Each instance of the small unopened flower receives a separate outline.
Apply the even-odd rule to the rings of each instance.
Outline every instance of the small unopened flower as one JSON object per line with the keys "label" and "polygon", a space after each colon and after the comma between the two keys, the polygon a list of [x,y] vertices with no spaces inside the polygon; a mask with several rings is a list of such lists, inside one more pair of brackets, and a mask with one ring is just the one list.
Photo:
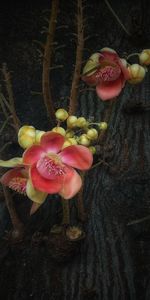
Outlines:
{"label": "small unopened flower", "polygon": [[57,120],[61,121],[65,121],[68,117],[68,112],[64,109],[61,108],[59,109],[55,112],[55,117],[56,115]]}
{"label": "small unopened flower", "polygon": [[90,140],[86,134],[82,134],[82,136],[81,134],[78,140],[78,143],[85,146],[89,146],[90,144]]}
{"label": "small unopened flower", "polygon": [[42,135],[46,132],[45,131],[37,130],[36,129],[35,136],[35,143],[38,144],[40,143]]}
{"label": "small unopened flower", "polygon": [[145,65],[150,65],[150,49],[144,49],[139,55],[140,64]]}
{"label": "small unopened flower", "polygon": [[86,126],[87,124],[87,120],[83,117],[79,117],[76,122],[77,127],[82,128]]}
{"label": "small unopened flower", "polygon": [[130,75],[130,79],[127,81],[132,84],[137,84],[141,82],[141,80],[142,82],[144,78],[146,73],[145,68],[138,64],[133,64],[129,66],[128,69]]}
{"label": "small unopened flower", "polygon": [[67,120],[67,127],[70,128],[75,128],[77,125],[77,117],[72,115],[73,116],[69,116]]}
{"label": "small unopened flower", "polygon": [[[83,71],[83,75],[82,78],[87,84],[96,86],[96,90],[97,94],[101,99],[102,100],[109,100],[114,98],[119,95],[121,91],[124,86],[127,79],[129,79],[129,73],[127,68],[127,64],[125,60],[120,58],[117,53],[113,49],[109,48],[104,48],[102,49],[101,49],[100,53],[96,53],[90,57]],[[91,71],[90,73],[90,69],[91,67]]]}
{"label": "small unopened flower", "polygon": [[109,125],[105,122],[100,122],[99,125],[99,129],[102,130],[107,130],[108,126]]}
{"label": "small unopened flower", "polygon": [[96,140],[98,137],[98,131],[94,128],[92,128],[88,130],[86,134],[87,134],[87,137],[91,140]]}
{"label": "small unopened flower", "polygon": [[64,136],[65,136],[66,132],[64,128],[62,127],[57,126],[59,127],[55,127],[51,130],[54,132],[59,133]]}
{"label": "small unopened flower", "polygon": [[20,146],[24,149],[25,149],[32,146],[35,142],[36,131],[34,127],[33,126],[25,125],[26,126],[22,126],[19,130],[18,135],[18,142]]}

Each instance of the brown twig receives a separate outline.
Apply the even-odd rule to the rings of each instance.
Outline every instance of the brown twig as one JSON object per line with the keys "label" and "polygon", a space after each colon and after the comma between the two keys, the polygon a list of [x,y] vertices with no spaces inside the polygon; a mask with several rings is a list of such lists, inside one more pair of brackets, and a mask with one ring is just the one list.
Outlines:
{"label": "brown twig", "polygon": [[77,196],[77,201],[78,213],[78,217],[81,222],[84,223],[86,219],[86,214],[83,201],[83,197],[84,183],[85,172],[81,172],[83,173],[80,173],[80,175],[82,179],[82,186]]}
{"label": "brown twig", "polygon": [[44,102],[46,107],[47,113],[51,121],[54,121],[55,117],[55,112],[52,97],[52,95],[50,83],[50,70],[52,63],[53,54],[54,50],[54,44],[53,44],[56,27],[57,18],[59,5],[59,0],[53,0],[52,3],[51,13],[49,22],[49,26],[48,30],[46,43],[44,52],[43,61],[43,67],[42,82],[42,86]]}
{"label": "brown twig", "polygon": [[66,199],[61,198],[63,213],[63,215],[62,224],[65,225],[70,223],[70,213],[69,200],[64,200]]}
{"label": "brown twig", "polygon": [[[109,105],[105,112],[104,118],[104,122],[109,123],[112,113],[115,103],[116,105],[116,101],[117,100],[113,99],[109,102]],[[106,135],[107,130],[105,131],[101,131],[99,135],[98,140],[99,143],[103,141]]]}
{"label": "brown twig", "polygon": [[23,224],[20,220],[16,212],[15,206],[14,205],[13,200],[8,188],[4,186],[3,187],[3,191],[5,199],[6,205],[8,209],[11,220],[14,230],[18,235],[23,233],[23,229],[24,225]]}
{"label": "brown twig", "polygon": [[83,13],[82,0],[78,0],[77,3],[77,40],[76,59],[75,66],[72,83],[70,96],[69,113],[71,115],[75,113],[77,106],[78,91],[78,87],[80,79],[81,70],[82,64],[83,55],[84,43],[84,34],[83,17]]}
{"label": "brown twig", "polygon": [[16,113],[14,101],[14,97],[12,87],[11,81],[11,77],[10,73],[7,69],[7,65],[4,63],[2,66],[2,75],[3,73],[5,83],[8,96],[9,104],[9,109],[12,116],[13,121],[15,129],[18,135],[18,131],[20,127],[20,122]]}

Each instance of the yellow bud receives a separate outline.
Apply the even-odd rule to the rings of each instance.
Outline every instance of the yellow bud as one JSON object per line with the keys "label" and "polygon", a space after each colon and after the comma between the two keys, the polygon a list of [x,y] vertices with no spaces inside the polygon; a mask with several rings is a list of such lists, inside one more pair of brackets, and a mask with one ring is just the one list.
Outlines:
{"label": "yellow bud", "polygon": [[129,66],[128,69],[130,75],[130,79],[127,81],[132,84],[137,84],[139,83],[144,79],[146,71],[145,72],[145,68],[138,64],[133,64]]}
{"label": "yellow bud", "polygon": [[24,149],[26,149],[32,146],[35,142],[35,137],[32,137],[25,134],[23,134],[19,137],[18,138],[18,142],[20,146]]}
{"label": "yellow bud", "polygon": [[87,136],[90,140],[94,140],[98,138],[98,131],[94,128],[92,128],[87,131]]}
{"label": "yellow bud", "polygon": [[96,152],[96,148],[94,146],[90,146],[88,149],[90,150],[92,154],[95,154]]}
{"label": "yellow bud", "polygon": [[76,123],[77,127],[82,128],[86,126],[87,124],[87,122],[85,118],[84,117],[80,117],[78,118]]}
{"label": "yellow bud", "polygon": [[105,122],[100,122],[99,125],[99,129],[104,130],[106,130],[108,128],[108,124]]}
{"label": "yellow bud", "polygon": [[77,140],[74,138],[68,138],[68,141],[71,142],[72,145],[77,145]]}
{"label": "yellow bud", "polygon": [[52,130],[52,131],[60,134],[64,136],[65,136],[66,132],[64,128],[62,127],[54,127]]}
{"label": "yellow bud", "polygon": [[75,134],[74,131],[70,130],[67,132],[66,133],[66,137],[68,138],[72,138],[74,135]]}
{"label": "yellow bud", "polygon": [[72,145],[71,141],[70,141],[67,139],[66,139],[63,145],[62,149],[66,148],[67,147]]}
{"label": "yellow bud", "polygon": [[67,127],[69,128],[73,128],[77,126],[76,124],[77,122],[77,117],[75,116],[69,116],[67,120]]}
{"label": "yellow bud", "polygon": [[40,143],[40,142],[42,135],[46,132],[44,131],[36,130],[35,133],[35,143]]}
{"label": "yellow bud", "polygon": [[78,143],[85,146],[89,146],[90,145],[90,141],[86,134],[82,134],[79,138],[78,142],[80,142]]}
{"label": "yellow bud", "polygon": [[139,57],[140,63],[144,65],[150,65],[150,49],[145,49],[140,53]]}
{"label": "yellow bud", "polygon": [[22,126],[19,130],[18,135],[19,138],[22,134],[25,134],[32,137],[35,137],[35,128],[33,126],[26,125]]}
{"label": "yellow bud", "polygon": [[61,108],[59,109],[55,112],[55,117],[56,115],[57,120],[61,121],[65,121],[68,117],[68,112],[65,110]]}

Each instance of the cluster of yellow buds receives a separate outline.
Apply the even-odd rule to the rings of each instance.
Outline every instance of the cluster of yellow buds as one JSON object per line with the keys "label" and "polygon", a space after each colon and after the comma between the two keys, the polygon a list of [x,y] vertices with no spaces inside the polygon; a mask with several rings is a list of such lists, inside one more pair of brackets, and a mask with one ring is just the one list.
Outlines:
{"label": "cluster of yellow buds", "polygon": [[[107,128],[107,123],[105,122],[96,123],[92,123],[84,117],[83,116],[79,117],[78,117],[74,115],[69,115],[67,111],[61,108],[56,111],[55,115],[59,125],[58,126],[53,128],[52,130],[61,134],[65,137],[65,141],[63,147],[63,148],[67,147],[71,145],[78,145],[76,144],[87,146],[93,154],[96,153],[96,150],[93,144],[94,144],[97,139],[98,139],[99,131],[108,129]],[[66,121],[65,130],[64,128],[59,126],[61,122],[63,122]],[[93,125],[97,127],[97,129],[93,126]]]}
{"label": "cluster of yellow buds", "polygon": [[45,132],[46,131],[36,130],[33,126],[25,125],[21,127],[18,133],[18,142],[20,146],[24,149],[26,149],[30,147],[34,144],[39,144],[40,142],[41,137]]}
{"label": "cluster of yellow buds", "polygon": [[139,59],[139,65],[138,63],[132,64],[128,64],[128,69],[130,77],[131,78],[127,81],[132,84],[137,84],[141,82],[142,82],[145,77],[147,70],[147,66],[149,66],[150,64],[150,49],[145,49],[138,53],[134,53],[129,55],[128,58],[129,58],[136,55]]}
{"label": "cluster of yellow buds", "polygon": [[[96,153],[96,149],[94,145],[99,136],[99,132],[103,130],[103,131],[107,129],[107,125],[108,126],[106,122],[92,123],[84,117],[83,116],[79,117],[77,117],[73,115],[69,115],[67,111],[61,108],[55,112],[55,114],[57,122],[57,126],[51,129],[51,131],[58,133],[65,137],[65,141],[63,145],[63,149],[69,146],[74,145],[84,145],[84,146],[89,148],[90,151],[94,154]],[[21,127],[18,133],[18,141],[20,146],[24,149],[26,149],[30,147],[35,144],[35,145],[40,143],[41,136],[45,133],[45,131],[37,130],[33,127],[33,126],[27,125]],[[62,127],[61,124],[62,122],[65,122]]]}

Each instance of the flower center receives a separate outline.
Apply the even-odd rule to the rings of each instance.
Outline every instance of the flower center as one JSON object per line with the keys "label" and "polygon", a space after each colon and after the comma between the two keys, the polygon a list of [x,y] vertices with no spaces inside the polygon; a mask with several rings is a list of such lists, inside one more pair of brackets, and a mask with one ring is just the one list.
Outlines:
{"label": "flower center", "polygon": [[59,177],[64,175],[65,173],[65,167],[61,162],[60,158],[56,155],[50,155],[40,158],[40,159],[37,163],[36,167],[41,176],[45,177],[46,179],[50,179],[52,180],[57,178],[55,177]]}
{"label": "flower center", "polygon": [[14,177],[9,183],[9,188],[10,188],[21,194],[27,195],[26,194],[26,189],[27,179],[25,178],[18,177]]}
{"label": "flower center", "polygon": [[116,66],[106,66],[103,68],[99,69],[96,75],[96,78],[103,82],[108,82],[116,80],[120,75],[121,73],[121,68],[120,70],[119,66],[115,65]]}

